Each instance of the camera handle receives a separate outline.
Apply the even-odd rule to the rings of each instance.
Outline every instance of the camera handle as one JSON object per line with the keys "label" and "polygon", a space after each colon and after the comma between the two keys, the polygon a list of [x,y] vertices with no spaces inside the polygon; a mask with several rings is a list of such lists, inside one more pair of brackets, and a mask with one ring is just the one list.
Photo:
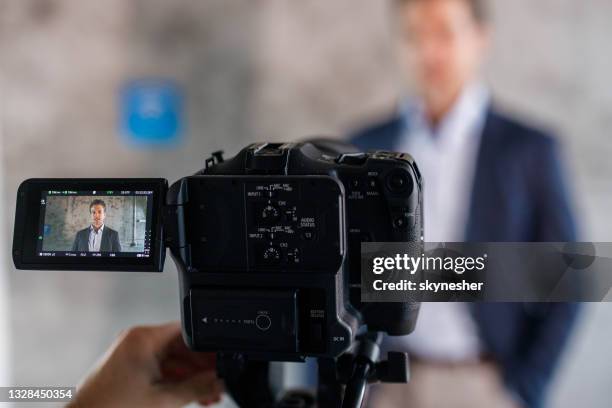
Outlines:
{"label": "camera handle", "polygon": [[[374,382],[395,383],[407,383],[409,379],[409,365],[408,354],[401,352],[388,352],[387,360],[379,361],[380,355],[380,347],[383,337],[382,332],[368,332],[356,338],[356,346],[353,353],[345,353],[336,360],[328,359],[319,361],[319,378],[318,401],[320,407],[332,406],[346,408],[358,408],[362,406],[367,385]],[[346,384],[344,391],[344,398],[342,398],[344,384]]]}

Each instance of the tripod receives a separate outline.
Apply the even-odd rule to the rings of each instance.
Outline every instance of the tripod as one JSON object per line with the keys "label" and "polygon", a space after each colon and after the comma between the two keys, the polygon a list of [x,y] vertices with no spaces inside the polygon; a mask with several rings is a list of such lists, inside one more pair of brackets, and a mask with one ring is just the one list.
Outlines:
{"label": "tripod", "polygon": [[307,408],[315,406],[326,407],[358,408],[362,406],[368,383],[380,382],[389,383],[407,383],[409,379],[409,365],[407,353],[389,352],[386,360],[380,361],[380,345],[383,337],[381,332],[368,332],[357,337],[351,352],[344,353],[336,359],[318,359],[319,384],[315,403],[314,397],[303,394],[291,393],[275,404],[268,382],[268,362],[256,361],[247,361],[241,355],[219,356],[218,363],[219,375],[225,380],[227,389],[240,407],[278,408],[299,407]]}

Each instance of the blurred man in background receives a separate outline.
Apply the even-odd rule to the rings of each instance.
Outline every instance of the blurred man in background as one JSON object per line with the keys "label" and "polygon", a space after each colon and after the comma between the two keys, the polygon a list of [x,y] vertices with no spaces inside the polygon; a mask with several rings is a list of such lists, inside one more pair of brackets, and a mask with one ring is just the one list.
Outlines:
{"label": "blurred man in background", "polygon": [[[402,46],[408,73],[415,83],[415,97],[403,100],[396,116],[358,132],[351,141],[363,150],[380,149],[408,152],[414,156],[424,176],[424,214],[426,241],[431,242],[473,241],[478,242],[494,242],[575,241],[576,233],[555,140],[549,135],[502,114],[493,106],[488,88],[479,77],[489,38],[487,14],[483,0],[395,0]],[[537,407],[543,404],[545,392],[572,327],[576,314],[576,306],[572,304],[431,304],[423,304],[416,331],[406,338],[388,339],[387,348],[408,351],[413,361],[411,382],[407,385],[383,385],[373,388],[370,403],[373,407],[393,406],[422,407]]]}

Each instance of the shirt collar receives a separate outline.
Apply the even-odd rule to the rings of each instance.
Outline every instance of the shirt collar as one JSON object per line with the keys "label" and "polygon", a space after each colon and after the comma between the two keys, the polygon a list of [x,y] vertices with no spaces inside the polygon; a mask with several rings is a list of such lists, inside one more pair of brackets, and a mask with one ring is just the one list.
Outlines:
{"label": "shirt collar", "polygon": [[[98,230],[99,233],[102,233],[105,225],[103,223],[102,225]],[[90,224],[90,231],[95,231],[93,225]]]}
{"label": "shirt collar", "polygon": [[400,103],[399,110],[400,117],[403,123],[404,130],[408,133],[427,135],[429,140],[452,138],[460,138],[465,137],[470,134],[469,129],[483,122],[490,103],[490,93],[486,85],[480,82],[474,82],[465,87],[455,104],[449,112],[438,125],[436,129],[432,129],[425,113],[423,102],[416,98],[407,97]]}

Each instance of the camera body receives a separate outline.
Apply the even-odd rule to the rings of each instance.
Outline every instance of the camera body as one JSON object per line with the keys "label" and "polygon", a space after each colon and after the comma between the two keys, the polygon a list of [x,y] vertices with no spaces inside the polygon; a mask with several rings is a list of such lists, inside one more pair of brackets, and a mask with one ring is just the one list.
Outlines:
{"label": "camera body", "polygon": [[360,330],[380,331],[395,335],[408,334],[413,330],[418,313],[419,303],[360,303],[360,242],[421,242],[423,234],[422,212],[422,180],[414,160],[407,154],[385,152],[327,155],[310,143],[282,144],[259,143],[248,146],[232,159],[224,162],[219,154],[206,161],[206,168],[195,175],[181,179],[169,188],[164,211],[165,240],[179,271],[181,304],[184,338],[193,350],[240,353],[254,359],[299,361],[307,357],[336,357],[348,350]]}
{"label": "camera body", "polygon": [[[227,162],[218,153],[206,161],[206,168],[169,186],[165,179],[31,179],[23,182],[18,191],[12,256],[17,269],[35,269],[161,272],[168,247],[179,271],[181,313],[184,339],[193,350],[220,352],[225,355],[241,355],[254,360],[300,361],[307,357],[336,358],[348,350],[358,336],[366,331],[402,335],[412,332],[418,315],[419,302],[389,303],[361,303],[361,242],[398,242],[421,243],[423,234],[422,205],[422,180],[414,160],[407,154],[384,152],[343,154],[339,146],[307,143],[259,143],[248,146]],[[95,246],[94,215],[91,208],[102,205],[105,218],[101,241]],[[420,245],[410,245],[415,255],[420,256]]]}

